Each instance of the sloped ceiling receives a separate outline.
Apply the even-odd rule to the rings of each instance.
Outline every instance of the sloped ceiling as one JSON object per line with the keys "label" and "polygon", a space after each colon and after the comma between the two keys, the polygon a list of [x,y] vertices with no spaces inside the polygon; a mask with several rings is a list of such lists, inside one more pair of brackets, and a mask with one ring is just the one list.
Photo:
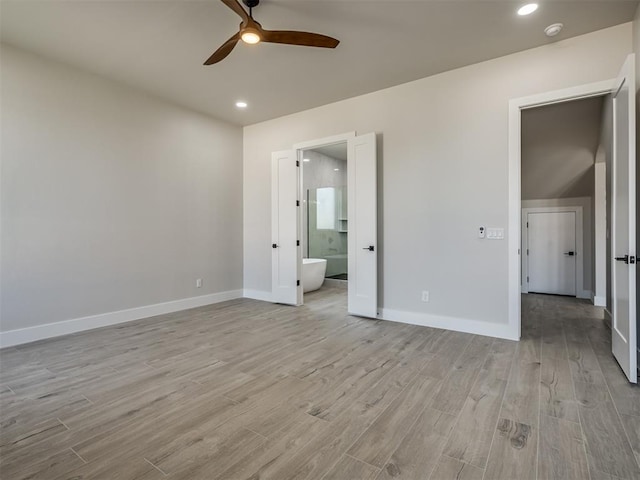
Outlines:
{"label": "sloped ceiling", "polygon": [[523,200],[586,197],[594,196],[594,163],[599,144],[602,121],[604,96],[544,106],[522,111],[522,196]]}

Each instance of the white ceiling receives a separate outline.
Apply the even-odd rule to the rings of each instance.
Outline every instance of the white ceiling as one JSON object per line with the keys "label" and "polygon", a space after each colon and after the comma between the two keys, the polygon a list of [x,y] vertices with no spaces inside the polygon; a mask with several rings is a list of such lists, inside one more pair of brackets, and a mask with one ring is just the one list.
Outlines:
{"label": "white ceiling", "polygon": [[[218,0],[1,0],[0,37],[2,41],[148,91],[177,103],[239,125],[246,125],[403,83],[469,64],[519,51],[632,20],[638,2],[622,0],[548,0],[530,17],[517,17],[516,7],[526,2],[469,0],[264,0],[253,12],[264,28],[311,31],[336,37],[342,41],[336,50],[268,44],[249,46],[241,44],[222,63],[206,67],[201,64],[216,48],[237,31],[240,18]],[[544,27],[555,22],[564,22],[565,28],[554,41],[542,34]],[[239,112],[233,104],[238,99],[249,101],[249,109]]]}

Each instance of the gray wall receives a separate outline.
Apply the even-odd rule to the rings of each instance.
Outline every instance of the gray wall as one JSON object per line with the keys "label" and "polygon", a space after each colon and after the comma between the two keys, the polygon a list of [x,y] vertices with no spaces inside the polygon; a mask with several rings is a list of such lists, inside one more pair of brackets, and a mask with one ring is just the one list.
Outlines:
{"label": "gray wall", "polygon": [[603,97],[586,99],[550,105],[522,111],[522,200],[592,197],[594,190],[594,173],[593,166],[599,141],[602,112]]}
{"label": "gray wall", "polygon": [[[1,59],[2,136],[1,141],[1,330],[6,331],[146,305],[242,288],[242,130],[101,78],[3,45]],[[195,278],[203,278],[203,288],[195,289]]]}
{"label": "gray wall", "polygon": [[[419,314],[449,317],[452,325],[459,319],[471,319],[492,324],[506,324],[508,320],[508,241],[490,241],[477,239],[477,226],[508,227],[508,125],[509,99],[614,78],[631,48],[631,27],[630,23],[473,65],[373,93],[250,126],[244,128],[244,268],[245,288],[265,292],[271,291],[270,212],[270,152],[291,148],[296,143],[352,131],[360,133],[377,132],[379,139],[379,303],[381,307]],[[430,302],[421,302],[421,290],[430,290]]]}

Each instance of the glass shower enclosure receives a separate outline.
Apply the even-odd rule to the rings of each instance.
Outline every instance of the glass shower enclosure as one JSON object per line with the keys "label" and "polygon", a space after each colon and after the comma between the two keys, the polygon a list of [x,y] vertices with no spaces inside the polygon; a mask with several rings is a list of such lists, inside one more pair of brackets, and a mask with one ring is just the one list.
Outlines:
{"label": "glass shower enclosure", "polygon": [[348,271],[347,252],[348,228],[347,207],[347,187],[322,187],[307,190],[307,257],[312,258],[322,258],[327,260],[326,278],[347,280]]}

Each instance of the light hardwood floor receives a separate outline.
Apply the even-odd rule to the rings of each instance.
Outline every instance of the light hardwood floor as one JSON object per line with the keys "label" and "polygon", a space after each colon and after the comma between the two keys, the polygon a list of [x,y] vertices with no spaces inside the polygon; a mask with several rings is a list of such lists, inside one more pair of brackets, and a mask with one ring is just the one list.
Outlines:
{"label": "light hardwood floor", "polygon": [[0,474],[1,479],[146,479],[249,479],[422,480],[471,479],[640,479],[640,388],[629,386],[610,354],[609,331],[602,325],[601,311],[580,300],[536,295],[523,296],[523,338],[519,343],[474,335],[347,316],[345,290],[328,288],[306,295],[307,305],[298,309],[245,299],[1,350],[0,403],[1,407]]}

